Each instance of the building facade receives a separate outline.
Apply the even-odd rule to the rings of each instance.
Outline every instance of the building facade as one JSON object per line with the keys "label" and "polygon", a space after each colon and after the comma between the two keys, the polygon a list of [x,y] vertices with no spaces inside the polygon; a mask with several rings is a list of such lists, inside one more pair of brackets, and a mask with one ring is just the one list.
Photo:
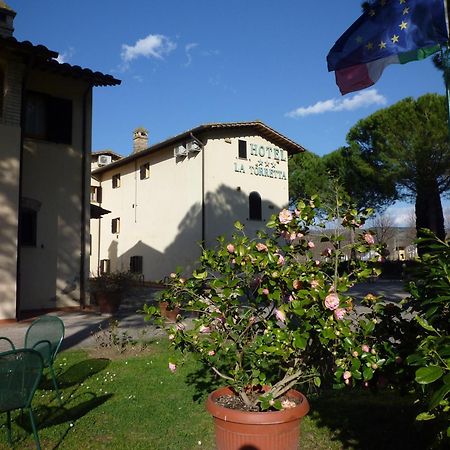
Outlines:
{"label": "building facade", "polygon": [[189,272],[200,253],[200,244],[209,247],[215,245],[217,236],[231,234],[236,220],[243,223],[250,236],[263,227],[271,215],[288,204],[288,155],[303,151],[302,147],[261,122],[249,122],[208,124],[200,126],[148,148],[148,132],[141,128],[135,130],[133,154],[93,170],[92,175],[100,196],[98,205],[112,212],[91,224],[91,274],[96,275],[102,271],[133,271],[141,274],[146,281],[159,281],[180,266]]}
{"label": "building facade", "polygon": [[21,319],[26,311],[51,309],[69,306],[78,306],[84,302],[84,288],[89,270],[89,192],[91,133],[92,87],[115,85],[121,82],[110,76],[55,61],[58,54],[41,45],[34,45],[27,41],[19,42],[13,36],[13,21],[16,13],[0,0],[0,221],[0,319]]}

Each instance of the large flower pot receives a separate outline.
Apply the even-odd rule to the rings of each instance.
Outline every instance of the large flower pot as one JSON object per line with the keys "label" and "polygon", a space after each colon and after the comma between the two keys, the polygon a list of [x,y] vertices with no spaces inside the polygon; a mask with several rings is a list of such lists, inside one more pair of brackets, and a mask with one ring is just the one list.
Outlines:
{"label": "large flower pot", "polygon": [[98,291],[95,296],[96,302],[99,308],[100,313],[111,314],[115,314],[118,310],[120,306],[122,299],[122,292],[116,291],[112,292],[104,291]]}
{"label": "large flower pot", "polygon": [[220,388],[210,394],[207,400],[207,409],[213,416],[215,428],[217,450],[295,450],[299,449],[300,425],[301,419],[309,412],[309,403],[304,395],[294,390],[289,391],[288,396],[296,399],[300,402],[296,407],[279,411],[259,412],[250,412],[231,409],[220,406],[214,400],[223,395],[233,395],[233,391],[228,388]]}

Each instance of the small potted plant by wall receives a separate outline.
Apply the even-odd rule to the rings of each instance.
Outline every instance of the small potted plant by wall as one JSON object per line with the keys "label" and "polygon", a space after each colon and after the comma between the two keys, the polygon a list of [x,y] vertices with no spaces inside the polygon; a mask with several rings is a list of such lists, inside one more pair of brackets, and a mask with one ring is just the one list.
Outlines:
{"label": "small potted plant by wall", "polygon": [[135,280],[135,276],[130,272],[113,272],[109,273],[104,273],[96,277],[90,278],[90,291],[94,298],[94,300],[99,309],[100,313],[111,314],[115,314],[118,310],[125,294],[128,288],[132,285]]}
{"label": "small potted plant by wall", "polygon": [[[372,273],[361,260],[346,265],[345,273],[338,269],[340,262],[350,249],[345,247],[338,232],[326,237],[309,237],[310,228],[317,225],[318,198],[306,203],[300,201],[295,210],[283,210],[270,221],[271,234],[260,232],[257,239],[247,237],[242,224],[236,223],[237,232],[232,239],[219,238],[218,248],[204,250],[192,277],[182,278],[180,273],[172,274],[162,298],[169,303],[176,304],[181,310],[196,315],[192,325],[188,325],[179,315],[175,324],[167,328],[170,344],[186,355],[195,353],[204,365],[223,381],[225,387],[210,393],[206,407],[214,418],[217,449],[222,450],[253,448],[261,450],[298,449],[301,420],[310,410],[306,397],[293,388],[300,383],[321,383],[321,377],[334,368],[337,384],[351,384],[353,379],[368,380],[383,362],[378,354],[360,351],[371,331],[352,320],[352,302],[345,292],[355,279],[363,279]],[[332,216],[341,218],[340,225],[357,230],[365,220],[366,212],[357,211],[350,206],[345,209],[340,200]],[[363,255],[375,247],[373,237],[368,233],[361,232],[352,247]],[[148,318],[156,318],[160,312],[157,307],[149,305],[144,308]],[[328,242],[323,256],[316,255],[320,240]],[[362,373],[361,357],[365,358],[364,363],[374,364]],[[179,362],[171,359],[169,369],[174,372]]]}

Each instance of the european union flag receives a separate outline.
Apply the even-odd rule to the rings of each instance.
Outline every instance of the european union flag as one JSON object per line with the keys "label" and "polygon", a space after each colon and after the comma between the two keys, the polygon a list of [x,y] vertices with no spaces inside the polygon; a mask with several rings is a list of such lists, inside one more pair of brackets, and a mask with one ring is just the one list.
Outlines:
{"label": "european union flag", "polygon": [[439,50],[440,46],[448,43],[448,32],[445,17],[444,0],[378,0],[370,3],[363,14],[338,40],[327,55],[328,71],[336,71],[336,81],[342,94],[362,89],[372,85],[378,80],[387,65],[397,63],[403,64],[415,60],[423,59]]}

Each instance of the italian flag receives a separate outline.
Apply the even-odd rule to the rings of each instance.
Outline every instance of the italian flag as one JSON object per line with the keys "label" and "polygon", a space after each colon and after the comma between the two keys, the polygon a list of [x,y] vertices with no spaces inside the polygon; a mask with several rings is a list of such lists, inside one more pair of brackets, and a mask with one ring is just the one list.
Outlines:
{"label": "italian flag", "polygon": [[336,81],[342,95],[355,91],[363,89],[373,85],[381,76],[384,70],[388,65],[395,64],[404,64],[410,62],[424,59],[440,50],[439,44],[434,46],[422,48],[392,55],[366,63],[353,66],[335,71]]}

